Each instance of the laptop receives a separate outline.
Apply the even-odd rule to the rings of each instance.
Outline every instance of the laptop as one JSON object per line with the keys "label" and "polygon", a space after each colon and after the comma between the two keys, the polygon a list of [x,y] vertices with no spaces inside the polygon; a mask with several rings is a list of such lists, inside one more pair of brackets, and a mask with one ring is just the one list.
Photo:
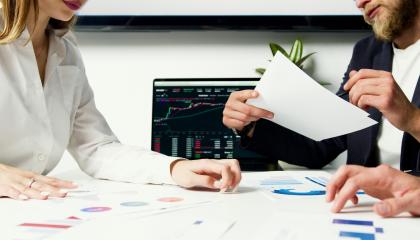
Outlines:
{"label": "laptop", "polygon": [[151,146],[152,150],[166,155],[194,160],[199,159],[238,159],[243,170],[257,171],[262,170],[279,170],[277,160],[269,158],[260,154],[244,149],[240,146],[240,137],[234,134],[232,130],[224,126],[222,120],[224,106],[232,92],[247,89],[254,89],[259,79],[255,78],[214,78],[198,79],[179,78],[175,79],[155,79],[153,83],[152,128]]}

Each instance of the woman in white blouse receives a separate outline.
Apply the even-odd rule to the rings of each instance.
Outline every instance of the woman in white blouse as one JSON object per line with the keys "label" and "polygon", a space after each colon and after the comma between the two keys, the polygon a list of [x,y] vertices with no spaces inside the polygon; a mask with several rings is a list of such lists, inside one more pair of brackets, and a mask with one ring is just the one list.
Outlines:
{"label": "woman in white blouse", "polygon": [[236,160],[206,160],[192,161],[166,156],[137,147],[122,145],[114,135],[95,105],[92,91],[87,80],[83,63],[73,34],[68,30],[74,21],[74,14],[87,0],[1,0],[2,10],[0,14],[0,114],[2,118],[0,129],[0,196],[23,200],[30,199],[45,199],[49,196],[64,197],[68,188],[77,187],[73,183],[55,178],[44,176],[56,166],[66,149],[71,153],[82,170],[95,178],[144,183],[159,183],[178,184],[184,187],[200,186],[224,190],[236,187],[241,177],[239,165]]}

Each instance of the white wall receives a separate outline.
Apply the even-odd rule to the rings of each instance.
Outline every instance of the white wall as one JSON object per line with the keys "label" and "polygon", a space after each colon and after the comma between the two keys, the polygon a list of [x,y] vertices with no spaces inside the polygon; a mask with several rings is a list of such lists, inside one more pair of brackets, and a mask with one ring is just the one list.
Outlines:
{"label": "white wall", "polygon": [[[353,44],[359,39],[367,35],[366,33],[300,33],[236,31],[225,31],[221,32],[191,31],[189,32],[148,32],[126,33],[95,33],[81,32],[77,33],[88,76],[95,93],[97,105],[105,116],[114,131],[123,143],[142,146],[150,148],[152,88],[153,79],[159,77],[254,77],[258,76],[253,69],[257,67],[265,67],[271,57],[271,53],[268,47],[268,42],[276,42],[289,49],[295,38],[299,37],[304,41],[306,53],[317,52],[312,61],[308,62],[309,72],[317,79],[331,82],[329,89],[333,91],[337,89],[351,56]],[[64,169],[72,165],[66,156],[60,168]]]}

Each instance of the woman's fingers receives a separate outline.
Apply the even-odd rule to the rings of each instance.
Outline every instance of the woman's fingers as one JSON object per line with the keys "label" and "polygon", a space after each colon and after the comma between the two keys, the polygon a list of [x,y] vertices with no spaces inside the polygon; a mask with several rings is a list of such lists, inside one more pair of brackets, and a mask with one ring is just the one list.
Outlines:
{"label": "woman's fingers", "polygon": [[200,165],[199,165],[197,170],[202,173],[200,174],[209,175],[214,175],[218,176],[218,179],[220,179],[220,183],[221,184],[217,183],[217,187],[221,189],[223,191],[227,190],[230,186],[231,185],[234,178],[233,174],[230,169],[230,166],[224,163],[220,162],[220,163],[216,160],[212,160],[206,159],[208,160],[200,160]]}
{"label": "woman's fingers", "polygon": [[50,177],[40,175],[26,171],[15,168],[8,167],[10,168],[2,168],[0,171],[0,197],[8,197],[19,200],[35,199],[44,200],[50,197],[65,197],[68,191],[64,188],[73,188],[78,187],[71,182]]}
{"label": "woman's fingers", "polygon": [[218,184],[218,180],[215,178],[207,175],[193,174],[193,176],[191,176],[192,180],[193,183],[195,183],[191,186],[190,187],[198,186],[207,188],[212,189],[217,189],[219,188]]}
{"label": "woman's fingers", "polygon": [[217,160],[222,163],[229,165],[230,169],[231,174],[232,172],[233,178],[229,187],[232,188],[236,188],[240,182],[242,177],[241,175],[241,171],[239,161],[235,159],[231,159],[233,160]]}
{"label": "woman's fingers", "polygon": [[[241,176],[239,164],[236,160],[217,160],[201,159],[203,160],[191,161],[181,161],[176,164],[173,169],[172,174],[177,183],[180,183],[182,186],[187,187],[199,186],[213,188],[218,188],[225,192],[228,188],[234,189],[241,180]],[[193,173],[187,182],[186,179],[190,173]]]}
{"label": "woman's fingers", "polygon": [[49,194],[48,192],[42,192],[38,190],[34,189],[31,188],[20,183],[12,183],[12,187],[20,192],[20,194],[25,196],[29,199],[45,200],[48,198]]}
{"label": "woman's fingers", "polygon": [[77,188],[77,184],[73,183],[74,182],[58,179],[53,177],[49,177],[40,175],[37,175],[34,179],[38,182],[44,183],[53,187],[58,188],[72,189]]}
{"label": "woman's fingers", "polygon": [[0,197],[8,197],[17,200],[25,200],[30,199],[25,195],[21,194],[18,190],[10,186],[6,185],[0,185]]}
{"label": "woman's fingers", "polygon": [[57,188],[47,184],[40,182],[35,181],[30,188],[35,189],[41,192],[48,193],[50,197],[64,197],[66,196],[68,191],[64,189]]}

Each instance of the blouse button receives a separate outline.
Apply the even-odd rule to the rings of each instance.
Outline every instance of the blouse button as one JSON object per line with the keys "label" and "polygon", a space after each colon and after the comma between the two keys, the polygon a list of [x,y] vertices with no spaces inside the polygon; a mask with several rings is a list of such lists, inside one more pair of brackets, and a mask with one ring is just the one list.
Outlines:
{"label": "blouse button", "polygon": [[38,161],[45,161],[46,157],[44,154],[38,154],[37,159],[38,157]]}

